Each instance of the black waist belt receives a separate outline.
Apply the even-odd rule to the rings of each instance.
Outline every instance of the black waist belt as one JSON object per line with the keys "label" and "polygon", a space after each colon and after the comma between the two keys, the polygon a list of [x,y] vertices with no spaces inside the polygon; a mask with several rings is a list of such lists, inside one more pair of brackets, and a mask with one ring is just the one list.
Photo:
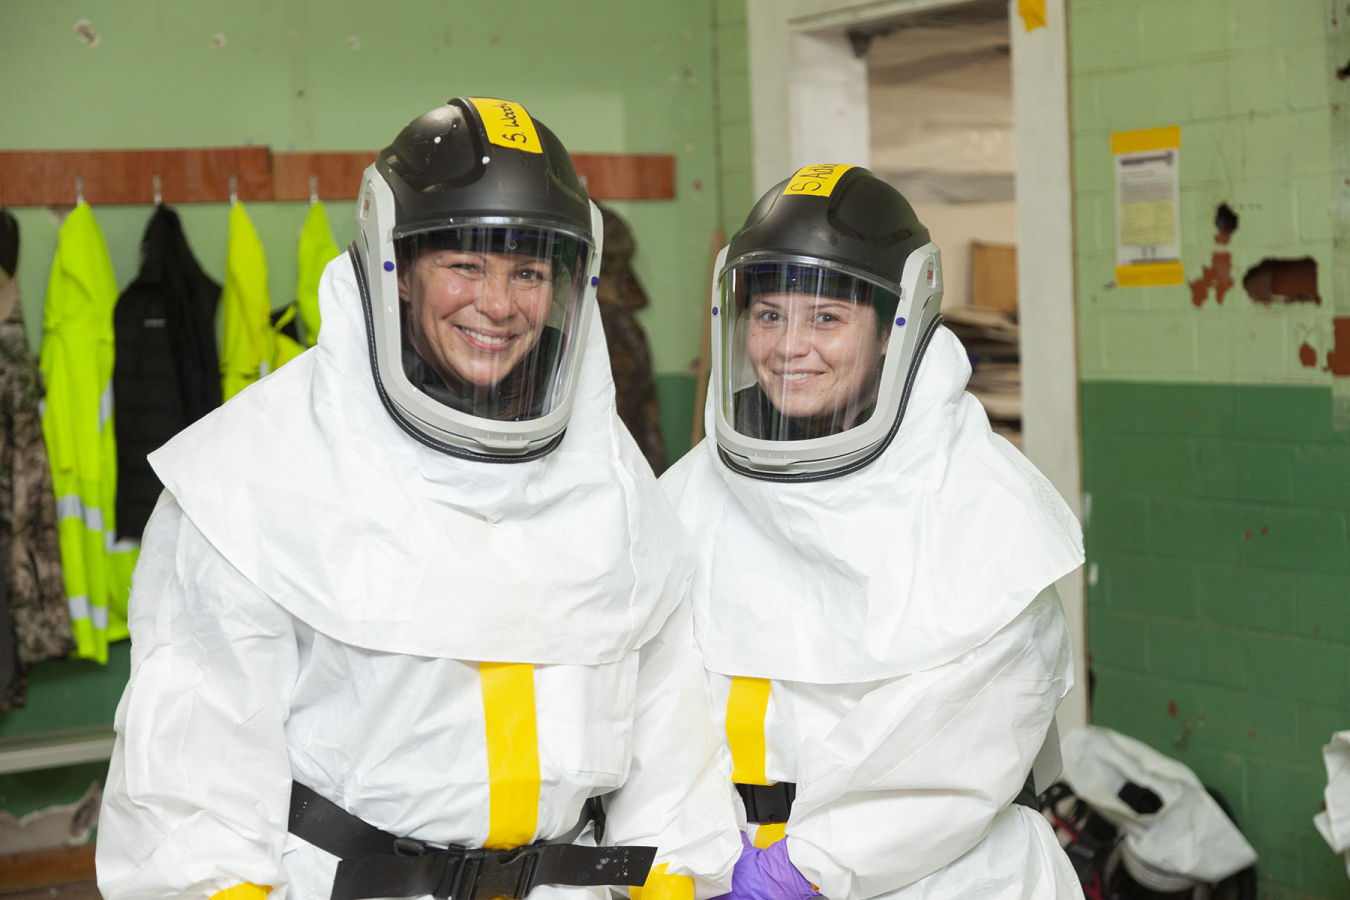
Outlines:
{"label": "black waist belt", "polygon": [[[736,783],[735,786],[743,801],[749,822],[762,824],[769,823],[784,823],[788,821],[796,793],[796,783],[780,782],[773,785],[765,785]],[[1038,811],[1039,807],[1032,777],[1029,773],[1026,783],[1013,802]]]}
{"label": "black waist belt", "polygon": [[755,823],[784,823],[788,821],[796,793],[796,783],[780,782],[772,785],[765,785],[736,783],[735,786],[743,801],[749,821]]}
{"label": "black waist belt", "polygon": [[330,900],[356,900],[432,896],[441,900],[483,900],[497,896],[521,900],[538,884],[589,886],[618,885],[643,886],[656,855],[656,847],[589,847],[566,843],[536,843],[505,851],[469,848],[457,845],[440,848],[413,839],[396,837],[349,813],[302,784],[293,781],[290,809],[289,832],[340,859]]}

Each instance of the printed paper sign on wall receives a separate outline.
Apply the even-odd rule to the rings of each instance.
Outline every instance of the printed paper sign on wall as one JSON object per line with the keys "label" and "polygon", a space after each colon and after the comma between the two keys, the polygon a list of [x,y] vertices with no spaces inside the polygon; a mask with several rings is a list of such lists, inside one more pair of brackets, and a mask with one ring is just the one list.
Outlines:
{"label": "printed paper sign on wall", "polygon": [[1115,171],[1117,242],[1116,280],[1120,287],[1183,284],[1185,279],[1180,256],[1179,175],[1180,126],[1111,133],[1111,140]]}

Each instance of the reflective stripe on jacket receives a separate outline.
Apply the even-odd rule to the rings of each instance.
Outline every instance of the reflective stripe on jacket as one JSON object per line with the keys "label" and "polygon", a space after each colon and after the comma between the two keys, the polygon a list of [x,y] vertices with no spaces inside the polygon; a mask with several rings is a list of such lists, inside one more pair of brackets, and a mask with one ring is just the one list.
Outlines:
{"label": "reflective stripe on jacket", "polygon": [[114,511],[117,472],[111,382],[113,363],[112,315],[118,289],[103,235],[88,205],[81,204],[68,216],[61,230],[46,297],[41,365],[47,391],[42,423],[52,468],[66,590],[78,656],[106,663],[108,642],[127,638],[126,609],[131,570],[135,563],[135,545],[116,542]]}

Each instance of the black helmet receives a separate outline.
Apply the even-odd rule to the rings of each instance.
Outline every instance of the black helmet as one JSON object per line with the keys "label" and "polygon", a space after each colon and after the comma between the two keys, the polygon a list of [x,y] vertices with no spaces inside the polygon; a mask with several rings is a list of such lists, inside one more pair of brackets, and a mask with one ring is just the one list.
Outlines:
{"label": "black helmet", "polygon": [[558,445],[570,416],[592,306],[600,253],[599,216],[559,139],[518,104],[497,99],[457,98],[412,120],[366,171],[357,210],[358,235],[354,248],[371,337],[372,363],[381,396],[394,419],[416,438],[445,452],[477,459],[512,461],[536,458]]}
{"label": "black helmet", "polygon": [[818,165],[804,168],[763,195],[718,261],[719,285],[712,298],[714,320],[722,338],[713,342],[715,433],[721,457],[732,468],[755,477],[789,480],[825,478],[855,470],[880,455],[897,429],[922,353],[938,323],[942,289],[940,252],[902,194],[864,168],[841,165]]}

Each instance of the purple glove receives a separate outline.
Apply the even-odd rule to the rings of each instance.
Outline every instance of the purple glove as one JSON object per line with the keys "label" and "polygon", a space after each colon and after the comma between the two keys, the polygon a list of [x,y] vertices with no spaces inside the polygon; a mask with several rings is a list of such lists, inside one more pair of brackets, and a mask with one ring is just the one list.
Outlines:
{"label": "purple glove", "polygon": [[754,846],[742,831],[743,851],[734,867],[732,891],[715,900],[802,900],[808,900],[819,895],[809,882],[794,866],[788,856],[786,840],[780,840],[765,850]]}

